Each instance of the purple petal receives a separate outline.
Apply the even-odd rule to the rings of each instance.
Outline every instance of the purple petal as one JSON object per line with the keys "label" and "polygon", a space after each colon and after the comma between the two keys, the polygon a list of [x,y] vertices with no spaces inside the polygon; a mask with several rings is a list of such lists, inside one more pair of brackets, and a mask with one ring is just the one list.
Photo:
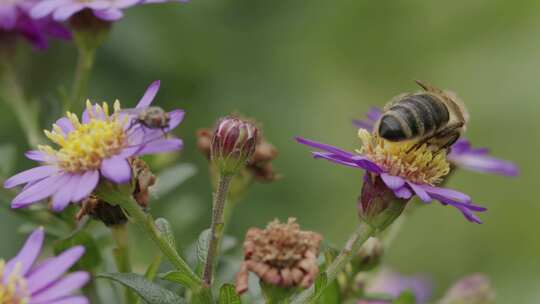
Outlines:
{"label": "purple petal", "polygon": [[183,145],[183,140],[175,138],[169,139],[162,139],[153,141],[143,146],[144,147],[135,154],[140,155],[159,153],[178,151],[178,150],[182,149]]}
{"label": "purple petal", "polygon": [[25,154],[25,156],[29,159],[40,162],[44,162],[50,159],[50,156],[44,152],[37,150],[30,150],[32,151],[27,151]]}
{"label": "purple petal", "polygon": [[402,187],[402,188],[395,190],[393,190],[395,196],[399,198],[406,199],[408,199],[412,197],[413,193],[406,187]]}
{"label": "purple petal", "polygon": [[155,97],[160,87],[160,81],[156,80],[149,86],[143,96],[138,103],[136,107],[137,108],[144,108],[150,106],[150,105]]}
{"label": "purple petal", "polygon": [[73,193],[71,200],[74,202],[78,202],[90,195],[90,193],[94,190],[98,183],[99,179],[99,170],[94,170],[92,171],[88,171],[83,174],[79,180],[77,185]]}
{"label": "purple petal", "polygon": [[34,184],[23,191],[12,200],[11,207],[15,209],[23,207],[36,202],[48,197],[58,190],[63,184],[67,178],[67,174],[58,174],[56,175],[47,177]]}
{"label": "purple petal", "polygon": [[22,248],[17,255],[6,264],[3,276],[4,285],[9,278],[9,275],[16,265],[20,263],[20,275],[25,276],[31,268],[36,260],[40,253],[44,238],[44,230],[42,226],[32,232],[26,241]]}
{"label": "purple petal", "polygon": [[63,130],[66,135],[74,130],[74,128],[71,122],[68,118],[64,117],[62,117],[56,121],[56,124]]}
{"label": "purple petal", "polygon": [[170,112],[169,111],[169,115],[170,119],[168,128],[164,128],[166,129],[164,130],[166,133],[169,132],[178,126],[183,120],[185,115],[185,111],[178,109],[179,110],[174,110]]}
{"label": "purple petal", "polygon": [[107,21],[116,21],[122,18],[123,17],[123,13],[120,9],[114,8],[109,8],[111,9],[103,10],[95,10],[93,11],[94,15],[100,19]]}
{"label": "purple petal", "polygon": [[[69,297],[48,302],[41,304],[89,304],[89,302],[87,298],[82,296],[72,296],[74,297]],[[33,304],[35,303],[31,303],[29,304]]]}
{"label": "purple petal", "polygon": [[46,287],[63,275],[74,263],[78,261],[85,251],[83,246],[76,246],[64,252],[51,260],[45,265],[37,269],[30,274],[27,279],[28,287],[28,291],[33,294],[45,287]]}
{"label": "purple petal", "polygon": [[340,149],[336,147],[329,145],[313,141],[301,137],[297,137],[295,138],[298,143],[306,145],[320,150],[345,156],[354,156],[354,154]]}
{"label": "purple petal", "polygon": [[384,182],[390,189],[395,190],[399,189],[403,187],[405,183],[405,180],[402,178],[397,176],[393,176],[386,173],[382,173],[380,176]]}
{"label": "purple petal", "polygon": [[353,125],[360,129],[365,129],[371,132],[373,127],[373,123],[369,122],[370,121],[360,120],[353,120]]}
{"label": "purple petal", "polygon": [[101,174],[114,183],[121,184],[129,182],[131,178],[131,168],[126,158],[115,156],[108,159],[103,160],[100,168]]}
{"label": "purple petal", "polygon": [[451,200],[464,203],[469,203],[472,199],[467,195],[458,191],[446,188],[434,187],[427,185],[422,185],[423,189],[433,197],[435,195],[439,196],[444,197]]}
{"label": "purple petal", "polygon": [[15,5],[13,4],[8,4],[0,3],[0,30],[12,30],[15,26],[17,18],[17,10]]}
{"label": "purple petal", "polygon": [[410,182],[407,182],[407,183],[419,198],[424,202],[428,203],[432,201],[432,199],[429,195],[422,187],[422,185],[418,185]]}
{"label": "purple petal", "polygon": [[85,5],[80,3],[71,3],[64,6],[62,6],[56,9],[53,13],[53,19],[60,22],[65,21],[71,17],[71,16],[85,8]]}
{"label": "purple petal", "polygon": [[63,278],[54,283],[53,285],[49,286],[36,294],[33,294],[31,299],[30,304],[34,304],[47,303],[54,300],[58,300],[62,298],[67,296],[76,291],[83,286],[89,281],[90,277],[87,272],[79,271],[67,275]]}
{"label": "purple petal", "polygon": [[345,158],[338,155],[332,153],[322,152],[312,152],[313,157],[317,159],[320,158],[328,160],[335,163],[347,166],[356,168],[360,168],[357,163],[353,162],[350,160],[344,160]]}
{"label": "purple petal", "polygon": [[492,157],[484,154],[467,153],[461,154],[455,153],[453,149],[452,152],[448,155],[448,159],[453,163],[459,167],[474,171],[485,173],[489,173],[498,174],[505,176],[516,176],[519,174],[519,170],[516,165],[510,162]]}
{"label": "purple petal", "polygon": [[55,174],[60,170],[55,166],[39,166],[19,173],[13,176],[4,182],[4,188],[8,189],[12,188],[21,184],[30,182],[50,176]]}
{"label": "purple petal", "polygon": [[65,174],[68,178],[58,190],[54,194],[52,197],[52,210],[56,212],[60,212],[70,203],[71,199],[80,179],[81,179],[81,175],[71,174]]}
{"label": "purple petal", "polygon": [[31,17],[35,19],[43,18],[44,17],[51,14],[54,10],[62,6],[67,4],[70,0],[44,0],[37,2],[37,3],[32,9],[30,12]]}

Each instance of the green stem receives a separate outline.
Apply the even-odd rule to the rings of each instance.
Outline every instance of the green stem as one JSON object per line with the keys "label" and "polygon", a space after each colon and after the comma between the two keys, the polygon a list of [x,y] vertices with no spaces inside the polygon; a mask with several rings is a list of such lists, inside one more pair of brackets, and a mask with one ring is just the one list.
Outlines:
{"label": "green stem", "polygon": [[[64,110],[72,109],[71,108],[72,105],[84,104],[84,99],[87,93],[88,85],[92,69],[94,64],[95,58],[96,49],[83,46],[78,46],[78,56],[77,63],[75,71],[74,80],[70,97],[64,105]],[[77,109],[81,109],[78,106]]]}
{"label": "green stem", "polygon": [[158,247],[165,257],[172,263],[175,268],[186,275],[189,279],[191,281],[190,288],[195,289],[200,288],[202,284],[201,280],[192,270],[189,266],[182,258],[171,244],[161,234],[155,225],[151,216],[143,211],[134,199],[128,195],[117,190],[107,189],[107,190],[97,188],[96,193],[99,197],[112,204],[117,204],[125,210],[127,211],[130,221],[139,226],[150,238]]}
{"label": "green stem", "polygon": [[13,110],[15,116],[23,130],[30,146],[35,147],[43,140],[38,125],[38,120],[36,107],[31,105],[25,100],[22,88],[12,65],[12,58],[7,58],[2,52],[1,56],[6,60],[1,60],[2,81],[3,85],[1,90],[3,99]]}
{"label": "green stem", "polygon": [[224,212],[226,200],[232,176],[221,174],[218,183],[218,188],[214,196],[211,227],[211,236],[209,242],[208,250],[204,268],[203,279],[207,286],[211,285],[215,266],[219,253],[219,248],[223,234],[225,222],[224,221]]}
{"label": "green stem", "polygon": [[[126,224],[119,224],[111,227],[111,232],[114,240],[115,240],[117,247],[113,249],[114,258],[118,272],[123,273],[128,273],[132,272],[132,269],[130,261],[129,252],[128,230]],[[125,288],[125,303],[135,303],[138,298],[129,288]]]}
{"label": "green stem", "polygon": [[[336,278],[337,276],[350,261],[355,254],[366,240],[375,233],[375,229],[366,223],[362,222],[348,240],[345,246],[331,264],[326,268],[325,272],[327,279],[326,283],[322,288],[322,290],[326,289]],[[322,292],[315,294],[315,290],[314,286],[312,286],[305,290],[292,299],[291,304],[310,303],[315,303],[318,297]]]}
{"label": "green stem", "polygon": [[[101,301],[97,290],[97,286],[96,282],[94,278],[92,278],[83,288],[83,293],[88,297],[89,301],[89,303],[101,303]],[[94,277],[94,275],[91,276]]]}

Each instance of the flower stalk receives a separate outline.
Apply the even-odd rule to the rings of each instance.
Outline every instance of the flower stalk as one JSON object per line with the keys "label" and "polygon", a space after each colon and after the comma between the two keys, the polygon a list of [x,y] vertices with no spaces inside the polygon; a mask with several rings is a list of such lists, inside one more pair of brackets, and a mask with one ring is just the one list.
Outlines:
{"label": "flower stalk", "polygon": [[123,208],[128,214],[129,220],[137,225],[140,229],[144,231],[157,246],[164,256],[166,256],[176,269],[185,274],[188,279],[189,277],[190,284],[189,288],[194,289],[201,287],[202,283],[200,279],[183,259],[171,244],[159,231],[150,215],[145,213],[133,198],[127,193],[125,193],[120,190],[102,186],[96,189],[97,196],[111,204],[116,204]]}
{"label": "flower stalk", "polygon": [[94,63],[96,50],[95,48],[89,48],[82,46],[78,46],[78,54],[77,61],[71,94],[69,99],[65,102],[64,106],[64,110],[70,109],[73,104],[82,103],[87,92],[88,86],[89,81]]}
{"label": "flower stalk", "polygon": [[[129,252],[128,231],[126,224],[121,224],[110,227],[113,238],[116,243],[116,248],[113,249],[114,258],[118,272],[123,273],[128,273],[132,272]],[[136,303],[137,297],[129,288],[125,288],[125,292],[124,295],[125,299],[125,303]]]}
{"label": "flower stalk", "polygon": [[[335,280],[337,276],[351,260],[356,253],[360,248],[376,231],[373,227],[363,222],[362,221],[348,240],[346,244],[339,254],[334,260],[326,269],[324,272],[327,278],[326,284],[321,289],[325,289]],[[305,290],[292,299],[290,303],[293,304],[312,303],[316,303],[317,298],[314,286],[312,286]]]}
{"label": "flower stalk", "polygon": [[213,209],[212,213],[211,232],[207,255],[204,267],[203,278],[204,282],[209,286],[211,285],[214,271],[214,267],[218,256],[219,249],[223,235],[225,223],[224,213],[226,200],[228,193],[231,180],[233,176],[228,174],[220,174],[217,190],[214,195]]}

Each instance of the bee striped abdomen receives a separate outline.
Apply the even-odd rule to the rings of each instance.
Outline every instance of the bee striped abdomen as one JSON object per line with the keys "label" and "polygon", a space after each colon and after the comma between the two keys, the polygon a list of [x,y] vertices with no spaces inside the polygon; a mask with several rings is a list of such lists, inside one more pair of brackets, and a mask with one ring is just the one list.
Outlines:
{"label": "bee striped abdomen", "polygon": [[429,134],[432,134],[448,123],[449,119],[449,113],[444,103],[438,101],[432,96],[428,94],[417,94],[408,96],[392,105],[382,116],[380,122],[378,132],[381,137],[391,141],[400,141],[422,137]]}

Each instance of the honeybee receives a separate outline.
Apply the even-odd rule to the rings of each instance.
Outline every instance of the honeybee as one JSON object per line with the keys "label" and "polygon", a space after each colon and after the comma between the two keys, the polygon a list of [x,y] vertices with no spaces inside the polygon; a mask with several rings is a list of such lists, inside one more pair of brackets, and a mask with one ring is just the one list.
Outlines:
{"label": "honeybee", "polygon": [[468,119],[468,114],[464,105],[460,99],[452,92],[442,90],[425,82],[416,80],[416,83],[424,90],[419,92],[402,94],[392,99],[383,109],[383,113],[375,125],[375,132],[381,137],[391,142],[413,141],[417,143],[412,147],[418,147],[426,143],[431,147],[440,150],[448,148],[459,139],[461,135],[465,130]]}
{"label": "honeybee", "polygon": [[141,108],[125,109],[121,111],[135,116],[132,121],[132,125],[138,123],[141,125],[150,129],[164,129],[169,127],[170,117],[169,113],[168,113],[161,108],[156,106],[150,106],[152,107]]}

